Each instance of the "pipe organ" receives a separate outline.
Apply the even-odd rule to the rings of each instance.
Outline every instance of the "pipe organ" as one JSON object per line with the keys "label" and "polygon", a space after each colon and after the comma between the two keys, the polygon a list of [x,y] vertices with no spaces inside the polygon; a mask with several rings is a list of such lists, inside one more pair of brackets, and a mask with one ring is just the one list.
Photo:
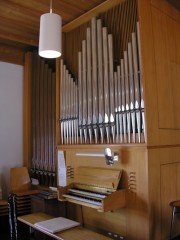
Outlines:
{"label": "pipe organ", "polygon": [[68,70],[62,59],[60,65],[60,117],[61,139],[61,144],[99,144],[136,143],[145,143],[144,100],[143,93],[140,50],[139,23],[137,23],[136,31],[132,32],[127,47],[123,52],[122,58],[115,64],[114,62],[113,35],[109,33],[107,27],[103,27],[101,19],[96,19],[95,17],[91,19],[90,26],[86,28],[86,39],[82,41],[81,48],[77,55],[78,69],[78,74],[77,79],[73,78],[71,73]]}
{"label": "pipe organ", "polygon": [[[53,159],[50,149],[56,145],[57,149],[64,152],[67,175],[68,186],[59,188],[59,199],[63,201],[76,202],[72,197],[72,192],[77,186],[81,188],[86,179],[80,179],[87,169],[94,175],[94,169],[104,168],[110,170],[114,168],[123,170],[119,189],[113,189],[113,202],[109,202],[111,195],[100,201],[99,206],[85,207],[92,204],[83,203],[81,208],[85,227],[89,227],[97,231],[103,229],[111,233],[115,232],[132,240],[168,239],[171,215],[169,202],[180,197],[179,192],[180,166],[179,162],[180,148],[179,141],[180,137],[179,98],[179,44],[180,40],[179,25],[180,13],[166,1],[156,0],[111,0],[105,2],[111,8],[106,12],[97,11],[97,15],[91,14],[92,20],[85,22],[91,17],[86,15],[69,25],[64,33],[63,60],[57,60],[56,91],[51,92],[51,96],[56,96],[56,119],[51,123],[57,138],[52,140],[54,136],[47,126],[47,118],[42,118],[48,111],[44,109],[45,105],[53,113],[50,101],[45,104],[38,96],[45,96],[39,86],[39,76],[45,71],[37,70],[36,66],[41,66],[35,59],[33,66],[35,70],[31,87],[27,86],[25,96],[29,96],[29,92],[34,92],[31,96],[32,104],[27,105],[28,112],[32,112],[28,119],[32,124],[27,124],[25,133],[32,133],[25,135],[26,158],[32,162],[32,171],[39,179],[52,180],[50,173]],[[93,154],[103,152],[107,145],[120,156],[120,160],[110,166]],[[29,60],[33,57],[28,55],[26,59],[25,69],[29,68]],[[117,209],[109,211],[114,204],[117,199]],[[101,179],[102,175],[99,170],[95,177]],[[112,8],[110,6],[113,1],[119,4]],[[93,178],[90,178],[90,188],[94,185]],[[45,77],[42,86],[46,85]],[[99,188],[104,187],[104,178],[103,183]],[[29,71],[25,77],[29,78]],[[73,205],[73,211],[77,207]],[[76,213],[77,218],[81,214]],[[107,202],[108,208],[104,207]],[[89,152],[92,156],[87,156]],[[77,174],[81,173],[77,179]],[[146,114],[145,120],[144,110]]]}

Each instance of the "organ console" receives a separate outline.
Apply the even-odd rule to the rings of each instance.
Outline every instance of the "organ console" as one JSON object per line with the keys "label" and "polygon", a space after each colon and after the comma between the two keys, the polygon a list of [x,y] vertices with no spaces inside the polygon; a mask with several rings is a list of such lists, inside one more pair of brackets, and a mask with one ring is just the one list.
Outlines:
{"label": "organ console", "polygon": [[79,166],[76,170],[73,181],[65,187],[58,187],[58,199],[61,201],[66,201],[93,208],[97,209],[100,212],[104,212],[113,210],[118,208],[125,207],[125,196],[126,190],[119,189],[120,180],[122,175],[122,170],[110,168],[97,168],[89,166]]}

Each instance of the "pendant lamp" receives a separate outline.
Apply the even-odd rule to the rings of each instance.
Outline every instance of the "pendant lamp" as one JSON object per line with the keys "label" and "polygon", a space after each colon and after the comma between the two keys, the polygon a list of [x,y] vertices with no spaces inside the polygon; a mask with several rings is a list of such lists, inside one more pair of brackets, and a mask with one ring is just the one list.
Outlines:
{"label": "pendant lamp", "polygon": [[62,21],[61,16],[57,14],[52,13],[52,0],[50,2],[50,13],[46,13],[40,16],[40,24],[39,43],[39,54],[41,57],[48,58],[56,58],[61,56],[61,37]]}

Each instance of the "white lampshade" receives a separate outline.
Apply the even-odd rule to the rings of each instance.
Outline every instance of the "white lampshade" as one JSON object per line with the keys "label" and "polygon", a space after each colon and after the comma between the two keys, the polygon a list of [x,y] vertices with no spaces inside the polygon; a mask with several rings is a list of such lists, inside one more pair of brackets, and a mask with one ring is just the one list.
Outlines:
{"label": "white lampshade", "polygon": [[40,25],[39,44],[39,54],[41,57],[48,58],[56,58],[61,56],[61,33],[62,23],[61,16],[57,14],[51,13],[47,13],[42,15],[41,16],[40,21]]}

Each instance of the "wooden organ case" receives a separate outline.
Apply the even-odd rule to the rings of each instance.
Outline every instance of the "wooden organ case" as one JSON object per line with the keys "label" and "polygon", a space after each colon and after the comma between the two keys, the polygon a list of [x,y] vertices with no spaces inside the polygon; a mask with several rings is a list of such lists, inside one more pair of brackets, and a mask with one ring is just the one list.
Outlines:
{"label": "wooden organ case", "polygon": [[[180,161],[178,157],[180,151],[179,144],[179,120],[180,111],[178,103],[178,96],[175,90],[178,82],[174,80],[172,86],[171,79],[180,76],[180,74],[176,67],[180,65],[179,56],[175,55],[172,40],[164,37],[172,34],[170,29],[179,34],[178,26],[180,17],[179,11],[171,6],[168,2],[148,0],[148,1],[139,0],[137,1],[119,1],[119,5],[115,6],[104,14],[97,12],[95,15],[102,19],[103,24],[108,27],[108,32],[112,33],[113,37],[113,55],[114,65],[109,67],[110,74],[113,67],[114,80],[116,77],[116,66],[118,71],[118,63],[121,67],[122,60],[126,61],[126,53],[123,52],[128,50],[128,42],[132,43],[131,34],[135,31],[137,34],[137,20],[139,23],[140,45],[140,63],[142,68],[137,70],[141,77],[144,92],[139,93],[144,102],[135,112],[140,109],[141,113],[141,121],[145,120],[138,136],[138,125],[135,131],[135,138],[133,135],[133,125],[131,125],[131,136],[123,130],[124,135],[122,141],[120,137],[118,141],[112,136],[113,128],[110,124],[110,140],[105,128],[104,142],[89,139],[86,144],[86,140],[75,142],[62,143],[62,138],[57,140],[61,145],[57,148],[64,151],[67,161],[74,164],[84,167],[91,166],[98,168],[102,160],[92,157],[77,157],[75,153],[83,151],[98,151],[102,152],[108,146],[121,155],[121,160],[117,164],[119,168],[123,170],[121,188],[126,189],[125,208],[121,208],[111,211],[103,213],[99,213],[91,208],[83,207],[83,213],[85,226],[89,226],[95,229],[107,229],[108,231],[118,233],[128,239],[146,240],[155,239],[168,239],[169,233],[171,210],[169,206],[169,201],[180,198],[177,180],[179,176],[178,170]],[[84,27],[77,20],[77,25],[72,25],[72,29],[68,26],[64,30],[64,53],[63,58],[70,71],[74,73],[79,81],[78,68],[78,51],[82,51],[82,59],[83,57],[83,45],[82,41],[86,38],[88,46],[88,34],[85,29],[91,26],[86,23]],[[83,122],[83,116],[81,126],[82,134],[86,135],[84,128],[85,124],[89,124],[87,115],[86,123]],[[74,35],[79,35],[79,40],[76,46],[72,44]],[[126,108],[127,120],[128,126],[128,111],[133,120],[133,110]],[[166,66],[170,63],[174,71],[170,73],[170,69]],[[58,80],[61,76],[62,72],[59,61],[58,65],[60,73]],[[169,176],[173,176],[168,184],[166,180]],[[171,97],[169,90],[173,92],[174,103]],[[98,134],[101,135],[101,125],[99,124]],[[87,57],[87,80],[88,78],[88,59]],[[180,36],[175,34],[177,43]],[[170,11],[173,11],[173,20],[168,16],[172,16]],[[162,80],[165,72],[166,72],[165,82]],[[61,98],[61,90],[58,100],[63,101]],[[87,135],[92,136],[90,134],[87,126]],[[166,112],[164,105],[169,106]],[[172,194],[171,189],[177,186]],[[118,111],[114,115],[115,119],[118,115]],[[62,136],[59,129],[58,137]],[[76,113],[71,119],[76,119]],[[175,46],[180,49],[178,42]],[[60,118],[62,123],[67,121]],[[123,17],[118,20],[118,16],[123,16]],[[96,99],[96,94],[91,97]],[[116,128],[115,132],[121,131]],[[116,92],[115,94],[115,105],[116,103]],[[109,106],[111,114],[111,103]],[[125,12],[128,13],[126,19]],[[135,82],[135,72],[133,72]],[[119,86],[115,84],[115,89]],[[61,112],[56,116],[61,116]],[[96,136],[95,129],[93,135]],[[129,92],[131,93],[131,84]],[[77,83],[75,79],[73,83]],[[170,111],[170,115],[166,114]],[[178,230],[174,235],[178,234]],[[167,21],[169,25],[166,26]],[[111,90],[111,83],[109,87]]]}
{"label": "wooden organ case", "polygon": [[[96,230],[104,230],[111,233],[116,233],[130,240],[169,240],[171,211],[169,202],[180,198],[179,182],[180,176],[180,106],[179,102],[180,54],[180,12],[167,1],[157,0],[110,0],[82,17],[63,27],[63,52],[62,57],[63,63],[59,58],[56,62],[56,139],[57,151],[64,151],[67,174],[67,183],[65,187],[58,187],[59,195],[59,200],[74,202],[75,216],[79,218],[78,205],[82,205],[82,211],[84,226]],[[87,90],[92,89],[92,85],[88,85],[83,89],[85,85],[79,86],[79,62],[87,68],[87,79],[91,79],[93,73],[89,69],[93,68],[94,60],[86,63],[82,60],[88,45],[89,33],[86,29],[91,27],[91,20],[95,15],[97,19],[102,19],[102,26],[106,26],[108,30],[113,36],[113,58],[109,51],[102,55],[110,58],[107,72],[103,72],[104,76],[111,74],[115,80],[115,84],[111,83],[104,88],[104,98],[102,102],[98,100],[98,108],[94,109],[97,97],[96,92],[101,85],[93,88],[92,96],[87,98],[83,97]],[[87,177],[81,176],[87,171],[93,175],[99,169],[97,182],[107,170],[109,178],[113,170],[122,171],[120,182],[115,182],[110,196],[101,201],[99,206],[68,198],[69,190],[76,185],[84,189],[84,181],[91,189],[94,185],[93,178],[88,176],[88,185]],[[113,89],[118,89],[118,77],[120,69],[120,80],[126,75],[130,81],[132,74],[135,85],[136,73],[141,79],[142,86],[137,89],[130,84],[128,89],[126,83],[127,79],[124,78],[123,88],[127,89],[123,105],[119,109],[116,104],[117,94]],[[140,43],[138,47],[140,54],[138,65],[141,69],[137,68],[131,72],[131,63],[126,60],[129,59],[128,48],[133,47],[132,32],[137,33],[137,21],[139,25]],[[107,166],[103,158],[92,156],[94,152],[102,153],[108,146],[121,157],[111,166]],[[108,122],[102,111],[97,117],[97,109],[103,110],[100,104],[106,104],[108,99],[113,98],[109,89],[114,91],[114,103],[104,107],[108,112]],[[87,115],[82,115],[79,123],[79,115],[85,111],[81,104],[89,104],[93,101],[92,108],[86,109]],[[138,107],[134,104],[132,109],[130,104],[132,96],[137,97]],[[103,181],[97,186],[108,188],[109,181],[105,181],[102,177]],[[72,90],[62,98],[62,85],[65,94],[68,87]],[[123,124],[118,128],[116,124],[118,121],[126,123],[125,128]],[[174,236],[178,234],[179,230],[178,226],[173,232]],[[66,76],[66,82],[61,82],[62,75]],[[82,89],[79,93],[83,100],[79,101],[78,89]],[[28,148],[24,159],[28,159]],[[109,40],[106,44],[112,43],[110,35]],[[78,156],[77,153],[84,153],[84,156]],[[25,70],[28,64],[28,59],[26,59]],[[98,75],[98,84],[102,83]],[[135,116],[135,127],[132,125]],[[129,102],[127,102],[127,94],[129,94]],[[27,137],[26,148],[29,143]],[[112,194],[112,201],[108,199]],[[129,70],[128,75],[125,63]],[[28,93],[28,87],[24,90]],[[85,153],[91,153],[88,157]],[[133,95],[131,89],[135,90]],[[136,121],[141,122],[139,126]]]}
{"label": "wooden organ case", "polygon": [[[139,169],[133,159],[137,159],[140,155],[139,164],[145,155],[145,138],[144,105],[143,88],[141,79],[139,37],[139,30],[136,1],[132,0],[130,1],[119,1],[120,5],[116,5],[115,0],[110,4],[104,5],[112,8],[105,14],[97,11],[97,16],[91,17],[88,22],[70,31],[64,33],[64,56],[56,63],[59,70],[58,83],[55,84],[60,88],[59,97],[60,105],[58,109],[60,118],[60,124],[59,133],[60,139],[57,151],[63,151],[65,157],[66,186],[61,187],[61,180],[60,167],[58,163],[57,169],[59,179],[58,184],[58,196],[59,200],[74,203],[81,206],[84,226],[89,227],[97,231],[113,232],[127,238],[131,237],[133,231],[125,232],[124,223],[127,221],[126,214],[131,215],[131,210],[125,207],[131,204],[134,209],[134,201],[142,204],[145,200],[141,193],[135,201],[138,184],[146,178],[143,172],[140,178],[138,173],[142,168]],[[111,166],[107,165],[105,161],[105,157],[98,157],[93,153],[102,154],[107,147],[111,148],[113,152],[117,152],[120,160],[116,162]],[[76,35],[79,40],[76,45],[72,44]],[[108,23],[111,19],[114,16],[110,26]],[[124,36],[119,29],[124,29]],[[129,13],[132,15],[133,19],[129,19]],[[136,221],[133,213],[131,219]],[[111,218],[111,225],[107,224]],[[140,230],[142,226],[135,226]],[[144,203],[144,212],[147,207]],[[127,29],[122,25],[127,24]],[[127,13],[123,16],[124,10]],[[125,158],[128,152],[128,159]]]}

